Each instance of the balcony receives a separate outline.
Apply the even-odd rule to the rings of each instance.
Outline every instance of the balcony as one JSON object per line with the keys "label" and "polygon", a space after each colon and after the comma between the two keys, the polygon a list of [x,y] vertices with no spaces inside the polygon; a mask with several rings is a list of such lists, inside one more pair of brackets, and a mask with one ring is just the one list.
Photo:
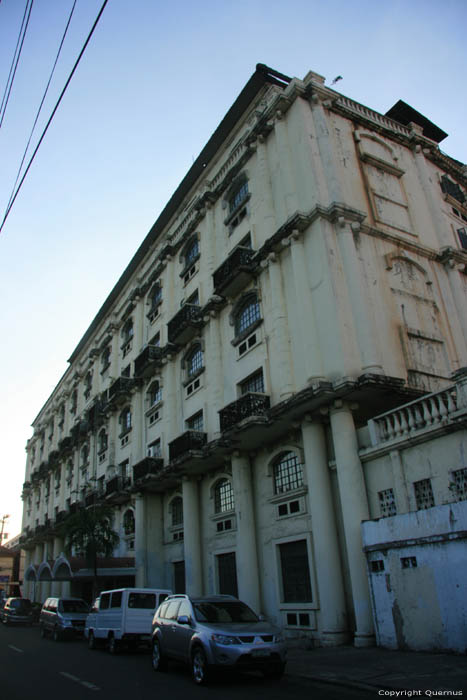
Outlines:
{"label": "balcony", "polygon": [[134,378],[126,377],[122,376],[115,380],[110,387],[108,391],[108,404],[118,404],[127,400],[131,394],[136,382]]}
{"label": "balcony", "polygon": [[122,503],[126,501],[130,498],[130,492],[131,480],[129,477],[115,476],[107,482],[105,492],[106,500],[115,503]]}
{"label": "balcony", "polygon": [[207,433],[192,430],[188,430],[173,441],[169,443],[169,460],[172,461],[184,456],[188,455],[193,451],[200,451],[207,442]]}
{"label": "balcony", "polygon": [[144,349],[137,357],[135,360],[135,368],[134,373],[136,377],[143,378],[150,376],[153,372],[155,368],[160,366],[161,364],[163,350],[159,346],[149,345],[144,348]]}
{"label": "balcony", "polygon": [[60,455],[61,454],[71,451],[73,446],[71,437],[67,437],[63,438],[58,445]]}
{"label": "balcony", "polygon": [[58,512],[55,518],[55,522],[57,526],[61,525],[67,518],[69,514],[66,510],[63,510]]}
{"label": "balcony", "polygon": [[142,460],[133,466],[133,475],[134,481],[141,479],[149,475],[155,475],[159,473],[163,468],[163,458],[155,458],[147,457]]}
{"label": "balcony", "polygon": [[185,344],[194,337],[202,322],[201,313],[201,306],[186,303],[168,323],[168,342],[176,344]]}
{"label": "balcony", "polygon": [[252,260],[255,253],[252,249],[240,246],[235,248],[224,262],[213,274],[213,281],[215,293],[223,296],[234,297],[241,291],[250,280],[255,266]]}
{"label": "balcony", "polygon": [[234,427],[242,421],[246,419],[264,419],[270,406],[270,396],[261,393],[249,392],[243,395],[237,400],[229,404],[219,411],[220,427],[222,432],[226,431]]}

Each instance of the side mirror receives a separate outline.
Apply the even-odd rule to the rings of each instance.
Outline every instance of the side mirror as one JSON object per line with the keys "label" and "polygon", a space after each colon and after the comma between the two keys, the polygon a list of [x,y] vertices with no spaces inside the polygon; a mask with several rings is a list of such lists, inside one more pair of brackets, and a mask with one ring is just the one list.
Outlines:
{"label": "side mirror", "polygon": [[191,621],[190,622],[190,617],[187,615],[180,615],[179,617],[178,615],[177,622],[179,624],[186,625],[190,625]]}
{"label": "side mirror", "polygon": [[259,621],[263,622],[268,620],[264,614],[259,614],[258,617]]}

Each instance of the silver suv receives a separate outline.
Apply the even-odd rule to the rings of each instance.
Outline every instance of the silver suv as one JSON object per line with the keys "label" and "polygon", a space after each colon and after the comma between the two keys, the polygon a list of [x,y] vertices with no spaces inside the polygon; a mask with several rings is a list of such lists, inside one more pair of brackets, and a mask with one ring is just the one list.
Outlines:
{"label": "silver suv", "polygon": [[54,640],[58,641],[63,638],[78,635],[83,635],[86,618],[89,612],[89,607],[84,600],[77,598],[58,598],[50,597],[44,603],[40,615],[39,622],[41,638],[45,638],[50,633]]}
{"label": "silver suv", "polygon": [[286,662],[286,649],[280,630],[259,618],[246,604],[231,596],[213,596],[201,598],[192,598],[186,595],[171,595],[161,604],[155,614],[152,625],[152,666],[155,671],[165,670],[169,659],[179,660],[191,665],[193,680],[198,684],[206,683],[211,669],[218,668],[237,670],[261,670],[266,677],[279,679],[283,675]]}

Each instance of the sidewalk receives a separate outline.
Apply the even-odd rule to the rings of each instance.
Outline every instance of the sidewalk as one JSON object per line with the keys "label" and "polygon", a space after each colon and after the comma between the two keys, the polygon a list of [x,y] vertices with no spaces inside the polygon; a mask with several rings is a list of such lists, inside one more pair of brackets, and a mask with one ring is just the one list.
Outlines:
{"label": "sidewalk", "polygon": [[[314,680],[364,689],[420,691],[420,695],[425,696],[425,690],[438,691],[442,690],[457,691],[456,695],[467,697],[467,655],[390,650],[375,647],[367,648],[355,648],[351,646],[309,649],[289,648],[286,674],[301,676]],[[381,697],[405,697],[385,694]],[[413,693],[412,698],[419,694]]]}

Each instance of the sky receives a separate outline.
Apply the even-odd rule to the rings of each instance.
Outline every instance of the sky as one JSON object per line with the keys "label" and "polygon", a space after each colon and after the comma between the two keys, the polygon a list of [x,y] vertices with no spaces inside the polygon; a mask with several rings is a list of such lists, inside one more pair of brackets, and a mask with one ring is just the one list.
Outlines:
{"label": "sky", "polygon": [[[20,533],[26,442],[32,434],[31,424],[64,372],[70,355],[178,184],[259,63],[265,63],[288,76],[302,78],[310,69],[324,76],[328,85],[339,75],[338,91],[384,114],[398,99],[403,99],[449,134],[440,147],[446,154],[467,163],[467,135],[466,130],[467,0],[292,0],[205,0],[164,3],[153,0],[110,0],[38,152],[0,236],[0,291],[3,340],[0,345],[1,403],[0,516],[11,515],[5,530],[11,537]],[[0,220],[4,214],[29,135],[73,4],[72,0],[35,0],[22,52],[0,134]],[[27,164],[104,0],[77,0],[67,37],[31,143]],[[0,94],[5,88],[27,0],[0,0]]]}

